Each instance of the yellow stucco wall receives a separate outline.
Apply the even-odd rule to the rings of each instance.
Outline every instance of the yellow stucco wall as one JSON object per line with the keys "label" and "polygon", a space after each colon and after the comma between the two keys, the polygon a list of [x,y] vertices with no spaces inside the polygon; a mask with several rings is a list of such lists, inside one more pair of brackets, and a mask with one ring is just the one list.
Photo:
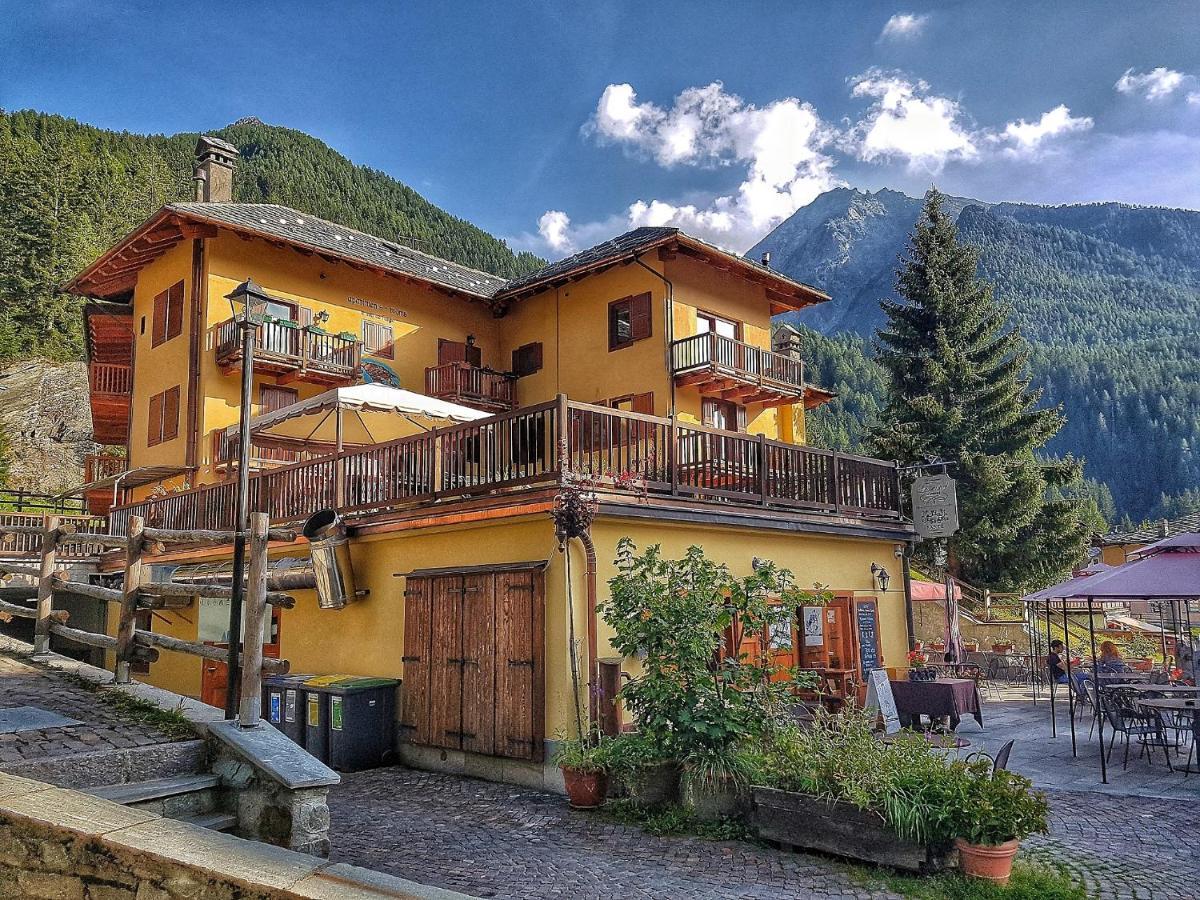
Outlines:
{"label": "yellow stucco wall", "polygon": [[[426,529],[361,536],[351,542],[357,587],[369,589],[369,596],[338,611],[319,609],[313,592],[297,592],[296,608],[283,611],[280,631],[281,655],[290,661],[293,673],[337,673],[402,677],[404,580],[395,574],[419,569],[550,560],[545,573],[546,735],[567,730],[573,718],[569,654],[570,644],[565,557],[558,552],[548,516],[502,520],[484,525]],[[902,588],[882,593],[872,587],[870,563],[892,564],[893,542],[780,533],[745,528],[688,526],[659,522],[602,518],[594,524],[600,597],[605,596],[618,540],[627,535],[643,548],[657,541],[668,556],[681,556],[691,544],[699,544],[710,557],[726,563],[736,575],[750,574],[753,557],[766,557],[793,571],[801,587],[819,583],[836,591],[879,597],[880,631],[885,664],[900,665],[908,646]],[[200,660],[164,651],[146,681],[193,697],[200,692]],[[577,541],[570,550],[576,637],[586,666],[587,604],[585,558]],[[154,621],[154,630],[195,641],[196,608],[164,613]],[[599,657],[613,657],[610,630],[599,622]],[[288,555],[304,555],[302,547],[287,550]]]}

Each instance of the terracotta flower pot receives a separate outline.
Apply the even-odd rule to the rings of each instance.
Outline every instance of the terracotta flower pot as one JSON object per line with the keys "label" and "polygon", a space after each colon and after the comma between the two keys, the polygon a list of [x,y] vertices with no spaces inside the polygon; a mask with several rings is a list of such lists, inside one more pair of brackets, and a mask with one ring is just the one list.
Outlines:
{"label": "terracotta flower pot", "polygon": [[1014,839],[998,845],[977,845],[958,839],[955,844],[959,852],[959,866],[964,875],[987,880],[1000,885],[1007,884],[1010,877],[1014,858],[1018,850],[1019,841]]}
{"label": "terracotta flower pot", "polygon": [[583,771],[566,767],[562,767],[569,804],[574,809],[594,809],[603,804],[607,795],[608,781],[608,773],[601,771]]}

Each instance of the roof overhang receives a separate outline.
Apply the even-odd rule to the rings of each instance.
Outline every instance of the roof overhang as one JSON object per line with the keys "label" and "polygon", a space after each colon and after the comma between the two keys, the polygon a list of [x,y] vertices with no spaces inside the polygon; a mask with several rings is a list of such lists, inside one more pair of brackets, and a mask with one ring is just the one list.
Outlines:
{"label": "roof overhang", "polygon": [[409,273],[374,265],[360,258],[325,247],[318,247],[245,224],[229,222],[195,212],[174,209],[168,206],[162,208],[115,244],[62,288],[64,292],[118,302],[128,302],[140,270],[186,239],[215,237],[223,231],[250,239],[259,239],[277,247],[289,247],[305,255],[315,256],[353,268],[402,279],[445,294],[477,301],[491,302],[489,295],[456,288]]}
{"label": "roof overhang", "polygon": [[669,260],[680,256],[697,259],[719,270],[734,272],[749,280],[764,285],[773,315],[799,309],[830,300],[831,296],[816,288],[794,280],[776,271],[682,232],[674,232],[644,243],[636,248],[585,262],[569,270],[557,272],[545,278],[525,283],[510,292],[502,288],[493,299],[501,307],[543,291],[619,265],[631,264],[655,250],[661,260]]}
{"label": "roof overhang", "polygon": [[56,494],[55,499],[78,496],[95,491],[113,488],[134,488],[183,474],[189,470],[185,467],[173,466],[144,466],[76,486]]}

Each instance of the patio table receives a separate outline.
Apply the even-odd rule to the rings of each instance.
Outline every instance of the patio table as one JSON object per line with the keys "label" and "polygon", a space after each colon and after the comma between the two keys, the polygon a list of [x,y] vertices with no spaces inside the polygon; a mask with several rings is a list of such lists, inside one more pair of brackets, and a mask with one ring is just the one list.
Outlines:
{"label": "patio table", "polygon": [[940,678],[929,682],[891,681],[892,690],[901,724],[910,726],[924,714],[932,720],[948,716],[952,728],[957,728],[963,714],[970,713],[983,728],[982,707],[976,682],[970,679]]}
{"label": "patio table", "polygon": [[1192,696],[1200,693],[1200,687],[1187,685],[1174,685],[1147,683],[1134,683],[1114,686],[1141,694],[1161,693],[1171,697],[1179,696],[1183,697]]}

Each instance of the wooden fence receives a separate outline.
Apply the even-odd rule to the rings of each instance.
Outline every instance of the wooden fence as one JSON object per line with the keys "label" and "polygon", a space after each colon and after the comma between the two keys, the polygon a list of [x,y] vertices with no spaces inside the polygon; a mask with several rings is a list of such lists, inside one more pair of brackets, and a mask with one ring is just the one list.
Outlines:
{"label": "wooden fence", "polygon": [[[596,479],[605,489],[772,508],[895,520],[901,517],[898,472],[894,463],[770,440],[762,436],[719,430],[681,421],[568,401],[562,397],[554,401],[384,443],[354,448],[253,474],[250,480],[252,508],[268,511],[274,523],[297,523],[324,506],[355,514],[558,482],[564,471]],[[233,527],[234,485],[231,480],[112,509],[112,531],[122,533],[131,515],[142,516],[155,527],[223,529]]]}
{"label": "wooden fence", "polygon": [[[231,531],[150,529],[140,516],[128,516],[125,534],[82,533],[56,515],[46,515],[40,526],[0,525],[0,536],[36,536],[40,547],[37,566],[0,562],[0,574],[29,576],[36,581],[36,609],[0,600],[0,618],[24,617],[35,620],[34,655],[48,653],[51,634],[75,643],[114,652],[116,682],[129,682],[131,661],[156,661],[161,649],[228,663],[230,650],[136,628],[137,610],[183,605],[195,597],[231,598],[232,585],[159,583],[146,578],[150,559],[171,546],[205,547],[232,543],[237,535]],[[262,657],[262,645],[269,605],[294,606],[294,597],[267,589],[267,550],[269,540],[294,541],[294,532],[270,529],[269,516],[255,512],[248,536],[249,571],[244,596],[245,622],[238,719],[244,728],[256,725],[260,717],[263,674],[285,674],[289,669],[288,661]],[[125,551],[125,575],[122,589],[70,581],[68,572],[57,569],[61,547],[81,544]],[[53,609],[56,591],[121,606],[116,636],[69,627],[67,611]]]}

